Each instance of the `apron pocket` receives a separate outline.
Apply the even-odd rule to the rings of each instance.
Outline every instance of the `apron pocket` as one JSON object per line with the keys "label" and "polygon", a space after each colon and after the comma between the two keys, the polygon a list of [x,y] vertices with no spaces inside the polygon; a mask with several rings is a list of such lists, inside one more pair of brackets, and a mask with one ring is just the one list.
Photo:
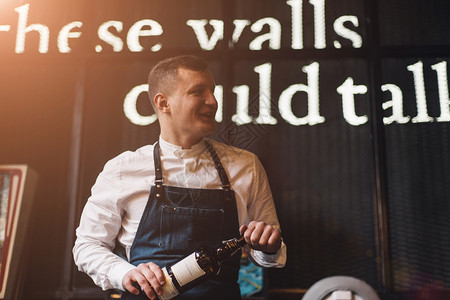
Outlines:
{"label": "apron pocket", "polygon": [[187,254],[202,245],[213,247],[219,245],[222,241],[222,233],[224,209],[208,209],[184,207],[177,207],[164,205],[161,210],[160,233],[159,247],[167,253],[174,254]]}

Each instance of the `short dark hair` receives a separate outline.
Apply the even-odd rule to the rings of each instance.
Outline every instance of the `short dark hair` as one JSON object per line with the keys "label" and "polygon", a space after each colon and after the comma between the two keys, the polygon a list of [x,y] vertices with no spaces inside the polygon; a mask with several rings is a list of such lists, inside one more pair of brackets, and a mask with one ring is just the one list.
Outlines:
{"label": "short dark hair", "polygon": [[177,77],[177,72],[178,68],[183,68],[196,71],[202,71],[209,70],[208,64],[202,59],[194,55],[183,55],[165,59],[157,63],[151,70],[148,77],[148,92],[149,96],[152,106],[154,106],[153,99],[157,93],[169,93],[172,86],[176,81]]}

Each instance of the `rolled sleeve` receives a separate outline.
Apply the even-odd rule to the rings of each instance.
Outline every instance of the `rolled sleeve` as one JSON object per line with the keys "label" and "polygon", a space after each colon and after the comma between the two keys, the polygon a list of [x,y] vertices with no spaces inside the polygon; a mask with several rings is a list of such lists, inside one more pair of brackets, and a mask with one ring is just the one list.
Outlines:
{"label": "rolled sleeve", "polygon": [[[254,175],[252,193],[253,202],[249,203],[248,210],[250,220],[262,221],[281,231],[278,219],[275,206],[266,173],[261,163],[258,158],[254,155]],[[281,268],[285,266],[287,255],[287,247],[283,241],[281,246],[277,253],[273,254],[266,254],[261,251],[251,250],[250,254],[256,264],[262,267],[268,267]]]}
{"label": "rolled sleeve", "polygon": [[79,270],[85,272],[92,278],[94,282],[104,290],[111,289],[119,289],[123,290],[122,279],[125,274],[134,267],[124,259],[113,253],[117,236],[121,228],[121,209],[117,199],[118,195],[118,185],[115,181],[116,175],[106,167],[98,177],[92,189],[92,194],[85,206],[82,213],[79,226],[76,231],[76,239],[73,251],[74,260]]}
{"label": "rolled sleeve", "polygon": [[283,241],[282,244],[280,248],[277,253],[273,254],[265,254],[264,252],[251,249],[250,254],[253,259],[254,262],[258,265],[265,268],[280,268],[284,267],[286,263],[287,253],[287,248]]}

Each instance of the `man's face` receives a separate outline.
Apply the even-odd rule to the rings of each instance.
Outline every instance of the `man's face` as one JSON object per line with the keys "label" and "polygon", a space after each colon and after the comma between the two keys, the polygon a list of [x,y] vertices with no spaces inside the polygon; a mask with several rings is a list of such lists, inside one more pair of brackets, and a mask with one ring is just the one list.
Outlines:
{"label": "man's face", "polygon": [[167,98],[170,108],[171,125],[174,134],[184,139],[188,139],[196,141],[200,141],[203,137],[213,133],[216,129],[215,116],[217,109],[217,102],[213,94],[215,87],[215,82],[209,70],[201,71],[195,71],[182,68],[178,68],[178,79],[172,91],[169,91]]}

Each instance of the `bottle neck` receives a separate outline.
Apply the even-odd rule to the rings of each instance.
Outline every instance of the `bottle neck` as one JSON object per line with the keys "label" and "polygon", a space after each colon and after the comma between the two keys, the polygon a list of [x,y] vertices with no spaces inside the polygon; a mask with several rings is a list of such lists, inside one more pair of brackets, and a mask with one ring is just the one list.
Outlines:
{"label": "bottle neck", "polygon": [[241,248],[246,245],[246,244],[245,240],[243,236],[239,236],[241,237],[231,239],[227,241],[223,242],[222,246],[216,249],[216,253],[219,260],[223,260],[233,255]]}

